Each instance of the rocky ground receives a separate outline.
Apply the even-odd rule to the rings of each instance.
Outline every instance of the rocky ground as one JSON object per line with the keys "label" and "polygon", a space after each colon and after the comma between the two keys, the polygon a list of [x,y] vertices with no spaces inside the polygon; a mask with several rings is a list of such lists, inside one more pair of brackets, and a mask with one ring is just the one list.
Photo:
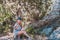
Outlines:
{"label": "rocky ground", "polygon": [[[1,37],[0,36],[0,40],[14,40],[14,38],[12,34],[8,35],[5,36]],[[28,39],[29,40],[46,40],[48,38],[46,37],[42,37],[39,35],[34,35],[36,36],[32,39]],[[26,39],[22,39],[22,40],[26,40]]]}
{"label": "rocky ground", "polygon": [[9,35],[7,35],[0,37],[0,40],[14,40],[13,35],[12,33],[9,33]]}

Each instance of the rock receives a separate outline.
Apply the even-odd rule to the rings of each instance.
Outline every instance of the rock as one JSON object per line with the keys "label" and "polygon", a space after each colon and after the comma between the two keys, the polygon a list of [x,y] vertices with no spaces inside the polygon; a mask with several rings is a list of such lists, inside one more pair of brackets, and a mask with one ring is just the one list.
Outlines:
{"label": "rock", "polygon": [[53,32],[50,36],[49,39],[60,39],[60,27],[59,27],[54,31]]}
{"label": "rock", "polygon": [[14,40],[13,34],[11,33],[8,35],[0,37],[0,40]]}

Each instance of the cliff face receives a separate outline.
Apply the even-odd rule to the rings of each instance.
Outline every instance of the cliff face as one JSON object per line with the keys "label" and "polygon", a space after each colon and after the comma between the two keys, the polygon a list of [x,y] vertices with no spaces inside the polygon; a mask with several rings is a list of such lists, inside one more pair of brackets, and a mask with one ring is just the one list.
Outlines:
{"label": "cliff face", "polygon": [[[60,30],[60,18],[59,17],[57,21],[54,21],[54,23],[52,24],[53,26],[52,26],[54,30],[53,31],[51,34],[49,39],[60,40],[60,31],[59,30]],[[57,15],[60,15],[60,0],[55,0],[55,2],[53,3],[53,9],[52,9],[53,10],[53,14],[55,14],[57,16]],[[55,29],[54,28],[55,28]]]}
{"label": "cliff face", "polygon": [[[60,15],[59,17],[60,13],[60,0],[53,0],[53,3],[51,7],[51,12],[47,14],[51,15],[53,16],[47,16],[43,18],[46,20],[49,19],[49,22],[51,22],[49,25],[42,29],[44,30],[40,32],[42,33],[45,33],[47,37],[48,35],[49,37],[49,39],[58,40],[60,39],[60,35],[59,37],[60,33],[60,30],[59,32],[60,28]],[[56,17],[59,16],[58,18]],[[53,21],[50,20],[52,19]],[[46,18],[47,19],[45,19],[45,18]],[[53,19],[54,19],[55,20],[53,20]]]}

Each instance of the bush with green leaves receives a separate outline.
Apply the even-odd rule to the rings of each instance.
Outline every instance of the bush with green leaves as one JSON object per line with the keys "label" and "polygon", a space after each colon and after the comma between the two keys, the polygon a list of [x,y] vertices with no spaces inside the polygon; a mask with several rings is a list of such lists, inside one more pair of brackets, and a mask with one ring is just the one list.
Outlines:
{"label": "bush with green leaves", "polygon": [[3,32],[8,30],[9,28],[9,23],[8,20],[9,22],[11,15],[12,17],[12,13],[8,10],[10,9],[3,8],[5,7],[1,4],[0,5],[0,25],[1,23],[0,28],[0,33],[4,33]]}

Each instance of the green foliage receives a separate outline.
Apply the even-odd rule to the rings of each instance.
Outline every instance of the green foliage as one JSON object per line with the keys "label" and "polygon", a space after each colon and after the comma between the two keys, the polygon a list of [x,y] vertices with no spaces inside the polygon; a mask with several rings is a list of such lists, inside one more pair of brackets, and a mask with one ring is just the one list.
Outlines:
{"label": "green foliage", "polygon": [[25,30],[29,33],[32,33],[33,28],[31,27],[30,27]]}
{"label": "green foliage", "polygon": [[0,22],[3,22],[4,21],[12,15],[12,14],[9,10],[9,9],[4,8],[4,7],[1,3],[0,6]]}
{"label": "green foliage", "polygon": [[35,35],[33,34],[39,34],[40,30],[39,32],[39,29],[35,29],[31,26],[27,28],[26,31],[27,33]]}
{"label": "green foliage", "polygon": [[[8,25],[7,18],[9,21],[9,19],[12,15],[12,14],[9,10],[9,9],[4,8],[4,7],[1,3],[0,5],[0,23],[2,26],[0,26],[0,33],[2,33],[7,30],[9,29],[9,23]],[[1,24],[1,23],[2,23],[3,24]]]}

